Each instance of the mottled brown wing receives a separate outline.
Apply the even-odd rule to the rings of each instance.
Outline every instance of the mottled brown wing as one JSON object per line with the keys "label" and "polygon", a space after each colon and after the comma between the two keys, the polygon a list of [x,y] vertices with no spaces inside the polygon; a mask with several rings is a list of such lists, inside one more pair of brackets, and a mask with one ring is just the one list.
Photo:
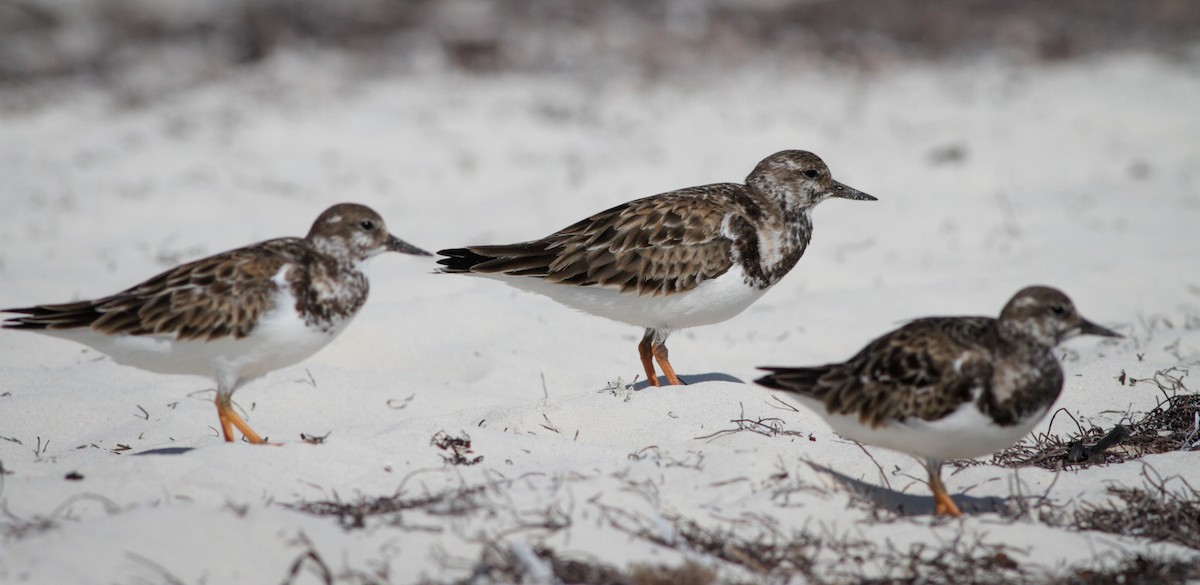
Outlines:
{"label": "mottled brown wing", "polygon": [[117,294],[95,300],[6,310],[27,315],[6,321],[5,327],[23,329],[66,329],[88,327],[109,334],[144,335],[175,335],[180,339],[208,340],[228,336],[239,338],[249,335],[258,317],[273,307],[277,288],[272,278],[283,265],[305,253],[301,240],[285,238],[230,251],[176,267]]}
{"label": "mottled brown wing", "polygon": [[991,361],[975,341],[991,333],[990,318],[936,318],[917,320],[875,340],[847,362],[815,368],[771,368],[776,387],[805,395],[823,402],[830,413],[858,416],[864,424],[876,427],[891,421],[912,417],[928,420],[937,420],[948,415],[964,403],[972,400],[976,391],[991,392],[993,369]]}
{"label": "mottled brown wing", "polygon": [[503,273],[508,275],[537,277],[560,284],[611,286],[643,295],[663,295],[693,289],[701,282],[724,274],[732,265],[730,250],[733,242],[722,234],[722,223],[732,208],[702,194],[711,194],[714,185],[636,200],[591,216],[543,239],[511,245],[475,246],[438,252],[448,257],[439,261],[447,272]]}

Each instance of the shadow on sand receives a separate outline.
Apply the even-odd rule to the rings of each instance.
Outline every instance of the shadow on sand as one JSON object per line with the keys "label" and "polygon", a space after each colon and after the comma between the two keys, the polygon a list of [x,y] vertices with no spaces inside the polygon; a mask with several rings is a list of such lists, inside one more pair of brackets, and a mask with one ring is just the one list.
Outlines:
{"label": "shadow on sand", "polygon": [[[934,515],[934,503],[932,495],[926,487],[924,492],[912,493],[904,493],[849,477],[834,470],[811,461],[807,463],[814,469],[827,474],[849,491],[867,498],[878,506],[904,517]],[[993,496],[983,497],[974,497],[959,493],[951,493],[951,497],[965,515],[994,512],[1003,513],[1009,509],[1008,499]]]}
{"label": "shadow on sand", "polygon": [[[679,376],[682,381],[687,385],[705,382],[716,381],[725,382],[744,383],[744,381],[728,374],[717,372],[710,373],[683,375]],[[646,379],[633,384],[634,390],[639,391],[651,387]],[[660,384],[666,384],[666,378],[659,375],[658,380]]]}
{"label": "shadow on sand", "polygon": [[166,447],[162,448],[152,449],[135,453],[133,455],[180,455],[188,452],[194,449],[193,447]]}

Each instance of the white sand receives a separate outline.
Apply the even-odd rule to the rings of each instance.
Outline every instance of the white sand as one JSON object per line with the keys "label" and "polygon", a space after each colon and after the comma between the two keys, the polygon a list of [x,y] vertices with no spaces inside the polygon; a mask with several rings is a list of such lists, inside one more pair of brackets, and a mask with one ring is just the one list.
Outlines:
{"label": "white sand", "polygon": [[[731,564],[635,539],[613,525],[643,526],[671,540],[670,517],[753,536],[762,530],[826,532],[906,549],[912,542],[941,546],[957,537],[1014,547],[1008,554],[1028,570],[1055,570],[1149,550],[1195,554],[1179,547],[1097,533],[1075,532],[980,510],[959,521],[934,522],[918,464],[905,456],[840,440],[812,412],[785,410],[752,381],[758,365],[800,365],[842,359],[903,320],[933,314],[993,314],[1021,286],[1040,282],[1065,289],[1085,316],[1129,334],[1127,341],[1075,340],[1064,349],[1067,384],[1059,404],[1075,416],[1105,424],[1153,407],[1161,395],[1154,384],[1121,385],[1118,374],[1148,379],[1159,369],[1200,365],[1200,77],[1194,64],[1128,57],[1034,69],[995,65],[858,74],[762,71],[734,79],[695,80],[684,87],[617,81],[599,86],[552,78],[429,75],[363,79],[340,62],[284,56],[265,66],[129,110],[102,92],[73,90],[30,112],[0,116],[0,307],[64,301],[112,293],[179,262],[272,236],[302,235],[319,212],[336,201],[360,201],[378,209],[398,236],[427,249],[534,238],[627,199],[680,187],[741,179],[763,156],[788,147],[820,153],[839,180],[879,197],[877,202],[830,201],[816,210],[814,242],[794,272],[746,313],[726,323],[678,333],[671,339],[672,361],[690,387],[610,392],[605,386],[638,377],[637,331],[483,279],[434,275],[428,259],[388,255],[373,262],[372,299],[342,337],[312,359],[250,384],[234,395],[253,427],[283,447],[224,444],[217,435],[210,380],[153,375],[121,366],[77,344],[21,332],[0,333],[0,583],[279,583],[309,550],[347,583],[353,571],[379,571],[393,582],[464,577],[486,541],[518,551],[536,544],[618,566],[699,560],[729,577],[752,577]],[[1178,453],[1062,473],[981,465],[946,474],[950,490],[967,511],[1034,493],[1069,507],[1104,501],[1109,484],[1142,485],[1142,473],[1180,476],[1200,487],[1198,453]],[[404,512],[398,525],[368,518],[366,530],[344,530],[336,521],[283,507],[303,501],[433,493],[459,486],[488,486],[465,515]],[[848,481],[883,486],[886,499],[916,513],[881,522],[865,503],[851,503]],[[429,440],[440,431],[471,436],[478,466],[447,466]],[[764,416],[805,437],[740,434],[698,438]],[[966,150],[961,161],[934,164],[930,152],[952,145]],[[322,582],[309,561],[296,583]],[[299,434],[330,435],[320,447],[302,444]],[[1061,414],[1050,431],[1067,434],[1075,424]]]}

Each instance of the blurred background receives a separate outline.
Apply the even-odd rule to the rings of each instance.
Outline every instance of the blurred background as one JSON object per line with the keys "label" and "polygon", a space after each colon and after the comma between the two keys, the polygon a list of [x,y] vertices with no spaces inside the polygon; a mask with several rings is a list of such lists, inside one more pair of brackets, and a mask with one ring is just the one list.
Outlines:
{"label": "blurred background", "polygon": [[1185,0],[630,0],[567,3],[559,0],[344,0],[4,0],[0,2],[0,83],[10,86],[29,82],[81,77],[125,91],[129,100],[199,82],[266,60],[282,50],[336,49],[352,55],[363,74],[449,69],[485,74],[508,71],[574,74],[588,77],[700,75],[749,65],[787,67],[798,62],[815,62],[870,71],[913,60],[960,60],[988,56],[1024,63],[1058,62],[1120,51],[1154,52],[1169,58],[1184,57],[1200,37],[1200,2]]}

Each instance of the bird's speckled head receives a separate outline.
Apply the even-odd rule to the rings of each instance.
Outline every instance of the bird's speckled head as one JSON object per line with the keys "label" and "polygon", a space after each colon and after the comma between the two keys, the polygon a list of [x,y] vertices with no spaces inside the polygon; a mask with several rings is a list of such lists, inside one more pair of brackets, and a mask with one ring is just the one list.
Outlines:
{"label": "bird's speckled head", "polygon": [[1014,295],[1001,312],[1000,321],[1001,327],[1019,331],[1032,337],[1045,347],[1053,347],[1070,338],[1084,334],[1111,337],[1123,337],[1119,334],[1092,322],[1079,315],[1071,300],[1062,292],[1054,288],[1045,286],[1031,286],[1023,289]]}
{"label": "bird's speckled head", "polygon": [[399,239],[389,233],[381,216],[371,208],[362,205],[350,203],[342,203],[330,207],[315,220],[306,238],[310,242],[321,252],[356,263],[360,262],[386,251],[392,251],[417,255],[430,256],[431,254]]}
{"label": "bird's speckled head", "polygon": [[750,188],[779,202],[787,209],[807,209],[830,197],[858,200],[876,200],[876,198],[839,182],[833,179],[827,166],[817,155],[807,151],[785,150],[771,155],[761,161],[745,180]]}

